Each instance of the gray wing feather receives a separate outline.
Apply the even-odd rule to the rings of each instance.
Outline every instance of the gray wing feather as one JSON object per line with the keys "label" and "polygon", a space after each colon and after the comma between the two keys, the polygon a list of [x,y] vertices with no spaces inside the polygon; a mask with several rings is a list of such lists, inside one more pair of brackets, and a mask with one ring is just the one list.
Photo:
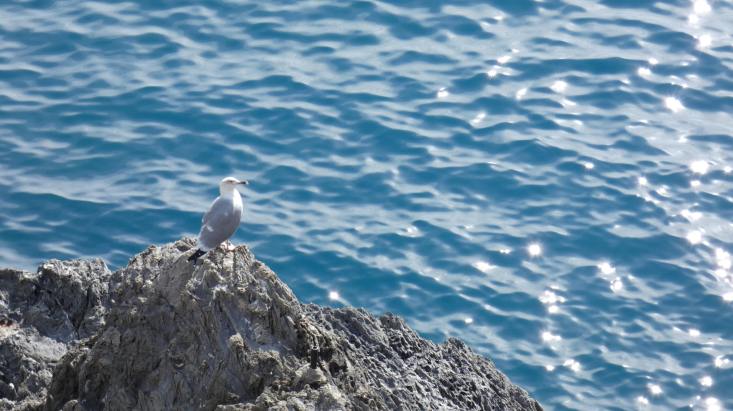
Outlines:
{"label": "gray wing feather", "polygon": [[235,208],[232,202],[231,202],[218,196],[202,219],[202,227],[199,236],[199,241],[200,245],[207,249],[213,249],[233,235],[240,223],[241,217],[241,210]]}

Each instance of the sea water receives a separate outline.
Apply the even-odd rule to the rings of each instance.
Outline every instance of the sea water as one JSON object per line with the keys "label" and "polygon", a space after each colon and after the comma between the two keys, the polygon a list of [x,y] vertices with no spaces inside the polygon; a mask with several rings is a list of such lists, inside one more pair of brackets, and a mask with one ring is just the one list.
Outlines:
{"label": "sea water", "polygon": [[232,241],[246,244],[284,279],[302,301],[397,313],[423,335],[439,343],[450,336],[462,338],[550,409],[733,409],[733,172],[733,2],[726,0],[577,0],[409,1],[204,1],[192,6],[174,1],[37,1],[4,1],[0,6],[0,265],[29,269],[49,258],[102,257],[114,270],[150,244],[160,244],[198,233],[201,216],[217,193],[217,182],[227,175],[248,179],[243,223]]}

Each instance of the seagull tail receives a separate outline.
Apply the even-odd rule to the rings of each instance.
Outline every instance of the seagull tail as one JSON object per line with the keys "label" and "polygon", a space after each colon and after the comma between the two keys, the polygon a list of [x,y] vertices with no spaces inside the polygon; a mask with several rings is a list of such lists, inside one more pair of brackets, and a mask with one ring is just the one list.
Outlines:
{"label": "seagull tail", "polygon": [[199,258],[205,254],[206,254],[206,251],[202,251],[201,249],[197,249],[188,259],[188,261],[193,261],[194,264],[196,264],[198,259]]}

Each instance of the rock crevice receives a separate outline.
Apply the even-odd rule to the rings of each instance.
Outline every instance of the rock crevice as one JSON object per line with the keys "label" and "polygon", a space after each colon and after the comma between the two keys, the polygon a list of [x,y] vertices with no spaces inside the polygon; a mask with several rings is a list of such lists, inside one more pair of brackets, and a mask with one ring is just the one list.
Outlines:
{"label": "rock crevice", "polygon": [[541,410],[540,405],[498,371],[491,362],[477,355],[456,338],[438,345],[421,338],[398,317],[388,314],[377,318],[358,308],[335,309],[300,303],[289,288],[265,265],[256,260],[245,245],[231,250],[217,249],[195,267],[185,260],[195,241],[185,239],[160,247],[152,246],[132,259],[127,267],[111,273],[100,260],[49,261],[34,274],[16,270],[0,270],[0,409],[33,410],[158,410],[162,409],[221,410],[396,410]]}

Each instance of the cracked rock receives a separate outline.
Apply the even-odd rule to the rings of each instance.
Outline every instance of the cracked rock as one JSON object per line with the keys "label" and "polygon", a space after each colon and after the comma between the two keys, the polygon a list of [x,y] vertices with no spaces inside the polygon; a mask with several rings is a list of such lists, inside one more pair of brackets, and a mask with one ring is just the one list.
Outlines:
{"label": "cracked rock", "polygon": [[301,304],[289,288],[265,265],[257,260],[246,246],[215,250],[194,266],[186,260],[196,242],[187,238],[160,247],[152,246],[131,259],[127,267],[111,273],[100,260],[48,261],[35,274],[11,269],[0,270],[0,409],[27,410],[312,410],[542,410],[539,404],[496,369],[493,363],[473,352],[456,338],[439,345],[421,338],[399,318],[390,314],[376,317],[361,309],[345,308],[338,309]]}

